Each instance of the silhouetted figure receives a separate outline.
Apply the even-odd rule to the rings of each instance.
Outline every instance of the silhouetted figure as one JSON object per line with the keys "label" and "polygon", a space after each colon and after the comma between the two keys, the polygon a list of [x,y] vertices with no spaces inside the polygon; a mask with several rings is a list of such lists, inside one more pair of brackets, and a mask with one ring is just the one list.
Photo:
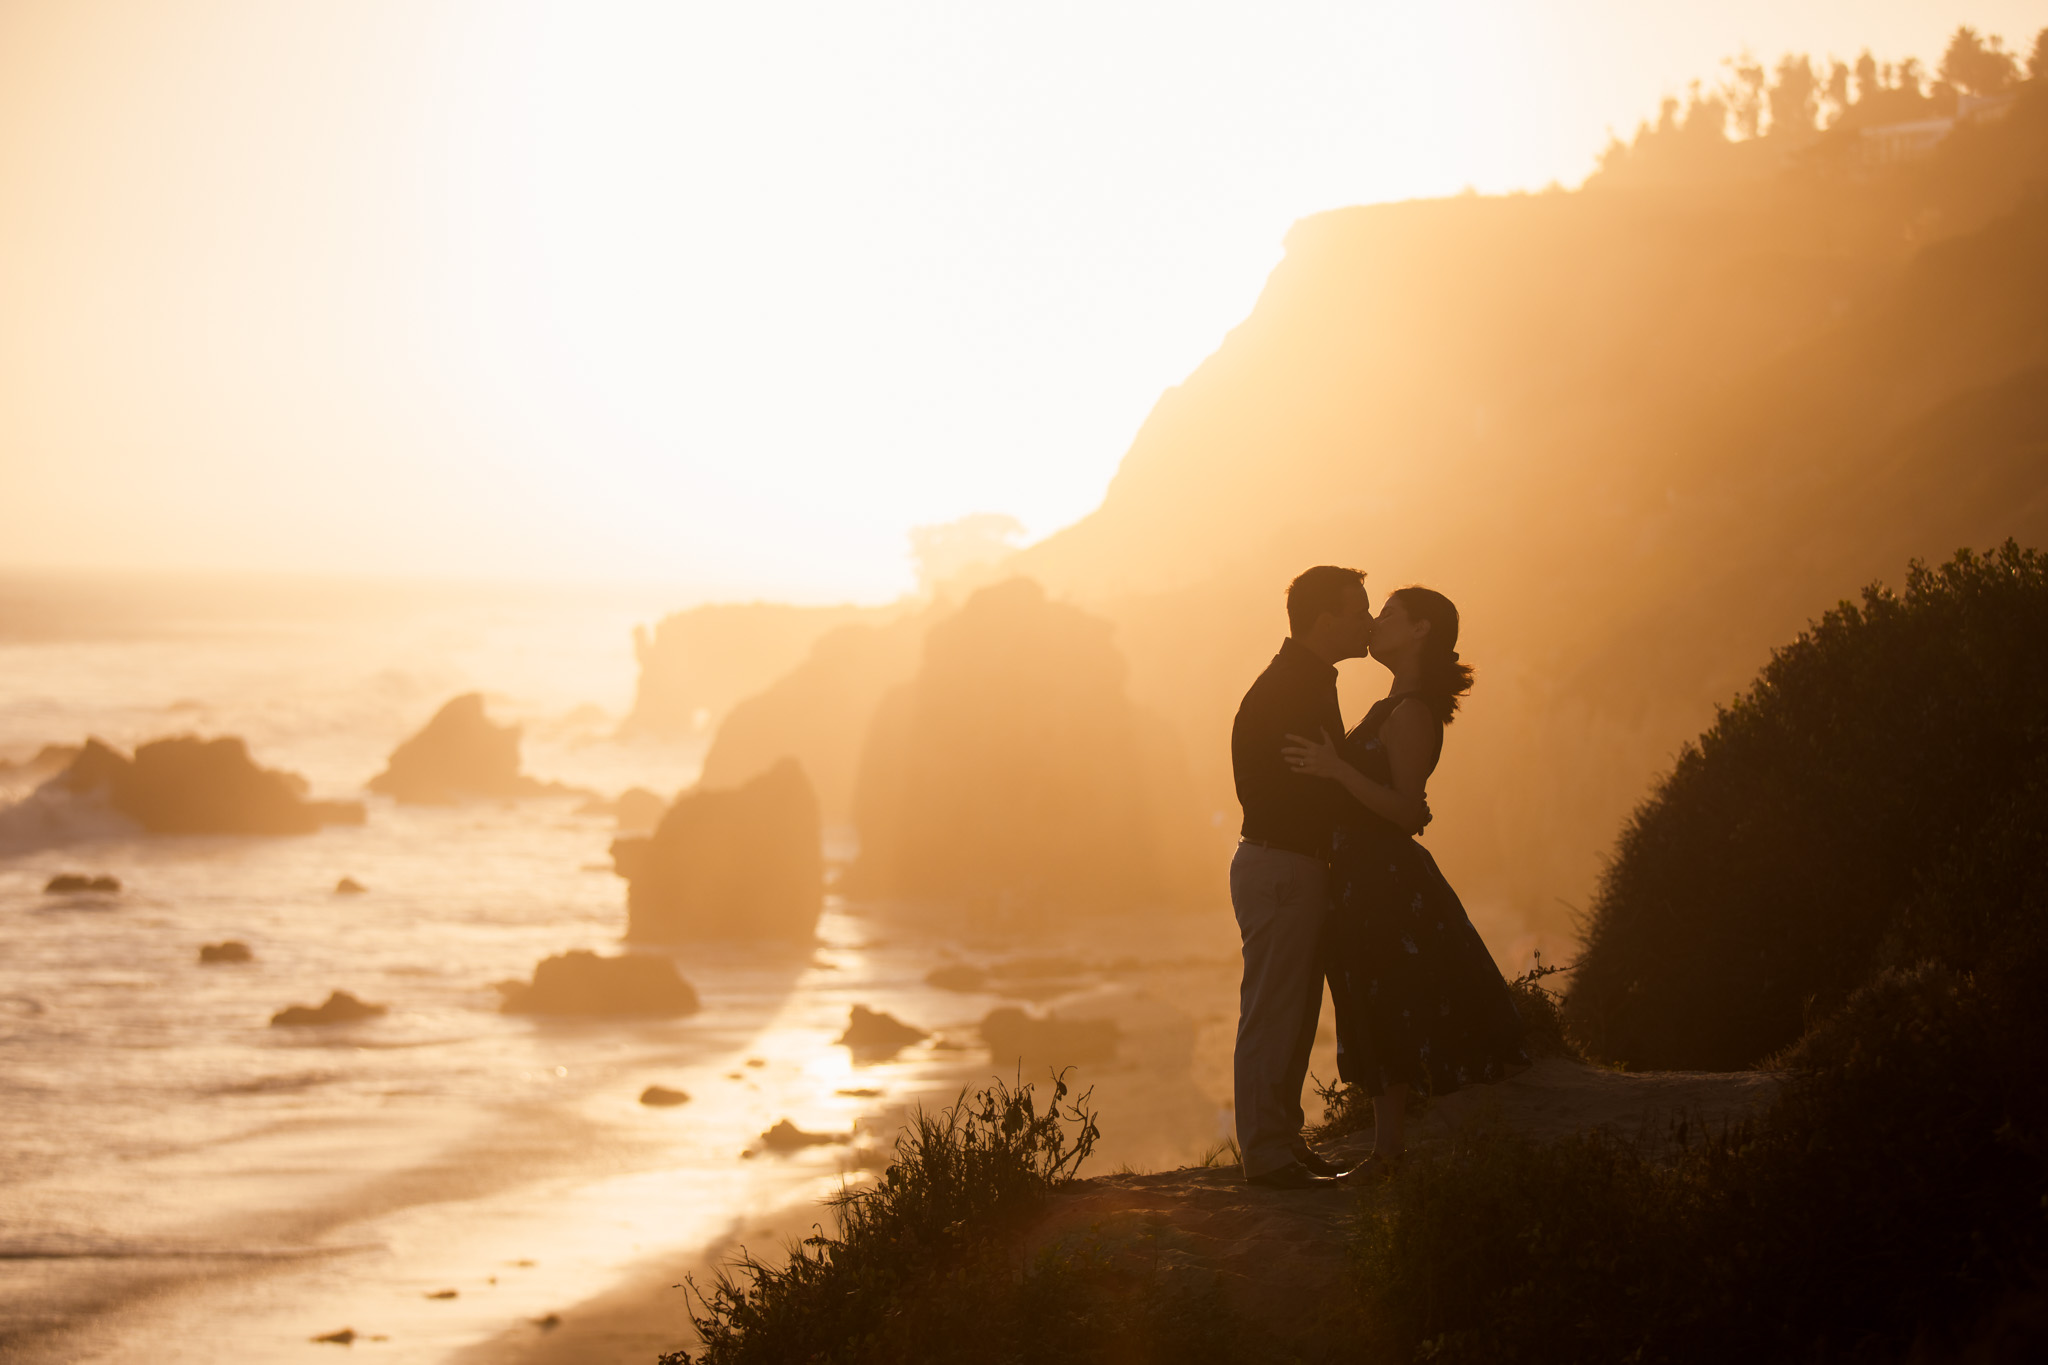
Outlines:
{"label": "silhouetted figure", "polygon": [[1298,771],[1282,757],[1287,735],[1342,732],[1335,663],[1366,653],[1372,627],[1369,600],[1359,570],[1319,565],[1300,574],[1287,589],[1290,635],[1240,704],[1232,729],[1233,776],[1245,817],[1230,873],[1231,896],[1242,939],[1243,972],[1233,1068],[1236,1128],[1245,1178],[1256,1183],[1296,1189],[1326,1181],[1334,1172],[1312,1153],[1301,1133],[1305,1119],[1301,1098],[1321,1004],[1329,907],[1328,855],[1341,792],[1328,780]]}
{"label": "silhouetted figure", "polygon": [[1405,1097],[1411,1088],[1438,1095],[1470,1082],[1496,1080],[1529,1060],[1521,1047],[1521,1025],[1500,972],[1433,858],[1413,837],[1428,821],[1425,786],[1441,755],[1444,732],[1473,676],[1456,651],[1459,621],[1455,606],[1439,592],[1412,586],[1391,594],[1371,630],[1371,655],[1395,674],[1389,692],[1337,746],[1326,733],[1312,739],[1298,731],[1284,753],[1298,772],[1334,779],[1343,792],[1332,840],[1333,889],[1331,980],[1338,1027],[1340,1076],[1375,1098],[1375,1150],[1359,1177],[1379,1174],[1402,1152]]}

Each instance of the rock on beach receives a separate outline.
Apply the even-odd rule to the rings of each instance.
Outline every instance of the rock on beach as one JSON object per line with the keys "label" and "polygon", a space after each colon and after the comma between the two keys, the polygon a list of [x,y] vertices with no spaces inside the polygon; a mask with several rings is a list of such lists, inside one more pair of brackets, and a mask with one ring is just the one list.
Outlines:
{"label": "rock on beach", "polygon": [[619,838],[611,844],[615,870],[628,881],[629,939],[646,942],[678,942],[705,938],[806,940],[812,938],[823,903],[823,868],[819,806],[809,780],[794,760],[786,760],[744,785],[730,790],[692,790],[677,798],[649,837]]}
{"label": "rock on beach", "polygon": [[450,699],[419,731],[392,750],[386,769],[367,784],[369,791],[392,797],[401,804],[452,805],[468,800],[513,799],[543,794],[552,789],[520,772],[520,727],[496,724],[487,717],[482,693],[469,693]]}
{"label": "rock on beach", "polygon": [[1065,1020],[1055,1017],[1037,1018],[1016,1007],[1003,1007],[988,1012],[980,1026],[980,1033],[994,1058],[1001,1061],[1019,1059],[1065,1065],[1105,1061],[1115,1057],[1120,1034],[1117,1023],[1106,1019]]}
{"label": "rock on beach", "polygon": [[502,1012],[562,1016],[601,1016],[634,1015],[674,1017],[697,1012],[699,998],[668,958],[635,953],[606,958],[586,949],[549,957],[536,966],[532,982],[503,985]]}
{"label": "rock on beach", "polygon": [[273,1014],[270,1022],[272,1027],[300,1027],[352,1023],[382,1016],[388,1012],[388,1006],[361,1001],[350,992],[337,990],[318,1008],[294,1005]]}
{"label": "rock on beach", "polygon": [[858,1056],[877,1057],[892,1055],[904,1048],[929,1036],[927,1032],[897,1019],[888,1014],[857,1004],[851,1007],[849,1025],[836,1042],[847,1047]]}
{"label": "rock on beach", "polygon": [[327,824],[362,824],[365,810],[359,803],[307,801],[307,782],[296,774],[258,767],[240,737],[201,738],[187,735],[151,741],[138,747],[131,758],[96,739],[89,740],[74,761],[50,783],[76,796],[101,795],[114,810],[156,834],[290,835],[310,833]]}
{"label": "rock on beach", "polygon": [[53,894],[100,893],[118,893],[123,887],[118,878],[110,875],[90,875],[74,873],[60,873],[49,879],[44,888],[45,893]]}

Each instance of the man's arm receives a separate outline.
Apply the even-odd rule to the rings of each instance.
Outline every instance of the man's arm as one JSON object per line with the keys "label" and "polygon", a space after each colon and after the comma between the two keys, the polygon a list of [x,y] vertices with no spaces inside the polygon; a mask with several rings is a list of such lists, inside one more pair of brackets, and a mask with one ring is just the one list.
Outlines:
{"label": "man's arm", "polygon": [[1285,800],[1283,784],[1294,779],[1280,751],[1285,721],[1277,712],[1271,692],[1255,685],[1242,701],[1233,724],[1232,735],[1233,776],[1240,804],[1248,815],[1256,808],[1269,811],[1276,798]]}

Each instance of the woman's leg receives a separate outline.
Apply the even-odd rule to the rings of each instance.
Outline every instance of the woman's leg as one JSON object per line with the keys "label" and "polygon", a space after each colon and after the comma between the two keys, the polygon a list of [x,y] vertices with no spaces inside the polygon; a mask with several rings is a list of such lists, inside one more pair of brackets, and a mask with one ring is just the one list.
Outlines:
{"label": "woman's leg", "polygon": [[1373,1098],[1375,1136],[1373,1155],[1384,1158],[1398,1157],[1404,1149],[1404,1134],[1405,1102],[1409,1091],[1406,1082],[1388,1085],[1384,1093]]}

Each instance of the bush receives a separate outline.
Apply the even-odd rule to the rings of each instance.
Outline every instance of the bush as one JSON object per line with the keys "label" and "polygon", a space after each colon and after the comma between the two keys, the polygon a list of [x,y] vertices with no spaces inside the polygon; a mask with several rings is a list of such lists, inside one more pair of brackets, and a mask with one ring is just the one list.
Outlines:
{"label": "bush", "polygon": [[848,1190],[833,1200],[839,1235],[807,1238],[779,1268],[744,1253],[734,1271],[721,1275],[692,1320],[704,1343],[700,1354],[676,1351],[660,1357],[661,1365],[826,1362],[1018,1362],[1043,1359],[1054,1342],[1062,1360],[1122,1365],[1230,1365],[1263,1359],[1264,1349],[1234,1318],[1213,1278],[1160,1272],[1092,1244],[1044,1252],[1025,1265],[1016,1250],[1020,1234],[1050,1195],[1071,1179],[1096,1142],[1097,1123],[1084,1094],[1068,1106],[1065,1079],[1055,1076],[1051,1104],[1039,1112],[1030,1086],[994,1086],[935,1115],[919,1112],[897,1144],[896,1160],[876,1187]]}
{"label": "bush", "polygon": [[1703,1136],[1678,1128],[1675,1153],[1606,1133],[1546,1145],[1497,1129],[1479,1131],[1438,1152],[1419,1152],[1369,1208],[1357,1240],[1368,1359],[1500,1361],[1900,1360],[1947,1350],[1984,1320],[1984,1340],[2003,1340],[2040,1317],[2038,1271],[2048,1257],[2048,990],[2048,975],[2017,961],[1983,978],[1934,963],[1882,972],[1788,1055],[1785,1090],[1757,1124]]}
{"label": "bush", "polygon": [[1031,1085],[994,1085],[935,1114],[919,1110],[896,1145],[896,1158],[876,1186],[849,1188],[832,1200],[839,1235],[806,1238],[779,1268],[744,1252],[735,1271],[720,1274],[692,1321],[704,1343],[700,1356],[681,1351],[662,1357],[664,1365],[917,1359],[948,1360],[984,1329],[989,1293],[1016,1278],[1001,1241],[1077,1170],[1097,1140],[1098,1127],[1085,1094],[1067,1106],[1068,1088],[1063,1075],[1056,1076],[1050,1103],[1040,1112]]}
{"label": "bush", "polygon": [[1872,585],[1859,605],[1844,603],[1774,656],[1750,691],[1725,708],[1629,821],[1597,892],[1566,1012],[1571,1029],[1594,1053],[1632,1066],[1730,1069],[1750,1065],[1796,1042],[1809,1022],[1833,1012],[1891,956],[1896,966],[1910,958],[1899,934],[1954,939],[1953,927],[1907,917],[1907,908],[1988,907],[2022,892],[2024,877],[1998,848],[2048,779],[2048,558],[2010,543],[1984,558],[1965,551],[1937,570],[1913,564],[1902,596]]}

